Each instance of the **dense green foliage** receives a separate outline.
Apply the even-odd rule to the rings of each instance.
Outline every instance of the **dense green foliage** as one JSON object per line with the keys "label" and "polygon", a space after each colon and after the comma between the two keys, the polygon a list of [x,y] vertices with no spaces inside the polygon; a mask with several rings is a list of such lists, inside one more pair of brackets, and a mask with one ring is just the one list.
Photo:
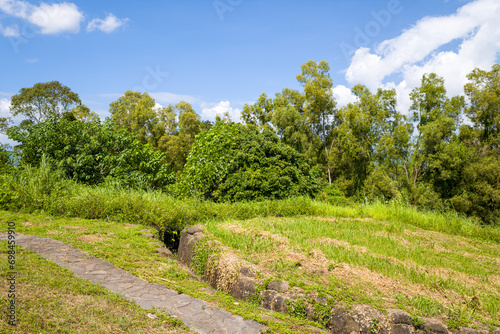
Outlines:
{"label": "dense green foliage", "polygon": [[24,124],[35,124],[52,117],[61,117],[66,113],[70,112],[73,107],[82,106],[81,101],[76,93],[72,92],[68,87],[63,85],[56,81],[44,83],[38,83],[30,88],[22,88],[19,93],[13,96],[11,100],[11,105],[10,109],[13,116],[22,115],[26,117]]}
{"label": "dense green foliage", "polygon": [[39,166],[44,156],[54,165],[58,166],[67,177],[88,184],[97,184],[103,182],[106,177],[112,177],[117,179],[122,183],[133,186],[160,188],[174,181],[173,175],[167,171],[165,154],[155,150],[148,144],[143,144],[131,134],[124,129],[115,129],[115,125],[110,121],[102,123],[98,120],[87,122],[83,122],[75,119],[57,118],[50,118],[36,124],[30,124],[23,127],[12,126],[9,130],[10,137],[20,143],[19,147],[22,166]]}
{"label": "dense green foliage", "polygon": [[[88,184],[97,184],[112,179],[126,186],[161,189],[177,180],[178,184],[169,188],[185,196],[195,196],[220,202],[278,199],[299,195],[312,196],[330,203],[345,204],[363,201],[396,201],[430,210],[453,210],[481,219],[484,224],[499,224],[500,218],[500,65],[494,65],[490,71],[476,69],[468,75],[469,82],[464,87],[465,96],[447,96],[444,79],[433,73],[423,75],[421,82],[410,94],[411,103],[410,110],[398,111],[395,89],[373,92],[358,84],[351,90],[357,101],[339,108],[332,94],[333,82],[329,74],[330,66],[325,62],[308,61],[303,65],[297,79],[303,91],[285,88],[272,98],[263,93],[254,104],[243,106],[242,117],[245,125],[232,123],[227,115],[217,117],[217,125],[202,121],[189,103],[183,102],[165,107],[159,106],[148,94],[129,91],[110,105],[111,118],[103,122],[82,103],[76,93],[57,82],[37,84],[31,88],[24,88],[12,98],[11,114],[27,117],[21,124],[9,127],[9,119],[0,119],[0,129],[21,144],[14,148],[20,158],[19,168],[29,165],[38,166],[44,154],[52,166],[58,166],[66,177]],[[1,163],[6,165],[4,153]]]}
{"label": "dense green foliage", "polygon": [[[424,229],[494,241],[500,244],[500,228],[494,227],[482,226],[463,216],[451,211],[441,212],[424,212],[396,200],[388,204],[377,202],[370,204],[356,204],[336,206],[302,197],[252,202],[219,203],[191,198],[178,199],[160,191],[145,191],[122,187],[113,182],[106,182],[98,186],[89,186],[66,179],[60,171],[55,170],[44,159],[38,168],[17,169],[15,173],[4,174],[0,175],[0,208],[25,212],[42,211],[49,214],[71,217],[78,217],[90,219],[110,219],[138,224],[157,226],[161,228],[178,229],[210,219],[224,220],[229,219],[248,219],[256,217],[276,216],[289,217],[303,215],[311,216],[363,218],[370,217],[380,220],[410,224]],[[334,198],[338,196],[333,192]]]}
{"label": "dense green foliage", "polygon": [[[358,101],[337,109],[330,92],[332,86],[326,63],[309,61],[302,66],[302,73],[297,78],[304,88],[303,93],[286,88],[272,99],[263,93],[254,105],[245,105],[241,118],[248,124],[254,124],[263,129],[273,129],[280,137],[282,141],[308,156],[313,165],[323,172],[323,179],[329,181],[340,194],[358,200],[400,200],[427,209],[439,210],[452,209],[481,218],[483,222],[493,224],[500,222],[500,138],[500,65],[494,65],[491,71],[475,70],[468,76],[469,82],[465,87],[465,96],[447,97],[444,79],[433,73],[424,75],[420,86],[415,88],[410,95],[412,103],[408,116],[398,111],[395,90],[378,90],[375,94],[360,84],[351,89]],[[325,190],[320,198],[328,198]]]}
{"label": "dense green foliage", "polygon": [[124,96],[110,104],[110,111],[117,128],[125,128],[129,132],[135,134],[140,142],[144,143],[148,143],[154,148],[166,153],[169,170],[178,173],[182,170],[190,151],[196,135],[204,130],[208,130],[206,125],[200,121],[200,118],[189,103],[182,101],[175,105],[170,105],[166,107],[157,107],[155,100],[146,93],[141,94],[137,92],[127,91]]}
{"label": "dense green foliage", "polygon": [[192,195],[221,202],[232,201],[241,201],[269,199],[278,199],[300,195],[311,195],[317,191],[317,185],[315,179],[308,170],[309,166],[304,158],[292,148],[280,142],[278,137],[271,131],[266,129],[260,133],[255,125],[247,127],[240,124],[232,123],[228,124],[220,123],[207,132],[200,134],[196,139],[180,180],[180,189],[184,195]]}

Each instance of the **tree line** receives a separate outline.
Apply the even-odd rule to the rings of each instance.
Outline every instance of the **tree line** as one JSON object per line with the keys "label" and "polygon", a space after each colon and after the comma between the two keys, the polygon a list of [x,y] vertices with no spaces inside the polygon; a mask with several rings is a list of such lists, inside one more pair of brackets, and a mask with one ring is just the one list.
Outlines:
{"label": "tree line", "polygon": [[[480,218],[483,222],[491,224],[500,222],[500,65],[496,64],[489,71],[477,69],[468,74],[463,96],[447,97],[444,79],[433,73],[423,75],[420,86],[411,91],[411,107],[405,114],[398,111],[395,89],[379,89],[375,92],[360,84],[351,89],[357,101],[339,108],[332,94],[333,84],[327,62],[307,61],[297,78],[302,90],[285,88],[271,97],[262,93],[255,104],[245,104],[241,117],[244,127],[232,125],[228,116],[218,117],[215,123],[203,121],[190,104],[184,101],[157,109],[155,100],[146,93],[128,91],[110,105],[110,117],[102,121],[82,103],[77,94],[58,82],[40,83],[22,90],[12,97],[11,112],[13,116],[21,115],[25,118],[19,125],[10,125],[8,119],[0,120],[3,131],[20,144],[16,149],[21,163],[37,165],[45,155],[71,178],[89,184],[99,184],[109,178],[121,180],[124,184],[146,188],[173,189],[186,189],[186,180],[196,180],[197,186],[188,189],[203,189],[208,198],[227,201],[285,197],[293,189],[292,193],[357,200],[398,200],[425,208],[438,210],[451,209]],[[225,165],[225,179],[211,179],[212,185],[208,187],[200,173],[207,173],[205,156],[228,157],[228,152],[221,153],[217,141],[224,142],[223,136],[233,133],[234,140],[226,145],[238,163]],[[250,152],[253,144],[264,148],[260,151]],[[280,156],[282,160],[267,160],[272,156]],[[195,142],[211,140],[209,144]],[[266,165],[259,165],[258,161],[266,161]]]}

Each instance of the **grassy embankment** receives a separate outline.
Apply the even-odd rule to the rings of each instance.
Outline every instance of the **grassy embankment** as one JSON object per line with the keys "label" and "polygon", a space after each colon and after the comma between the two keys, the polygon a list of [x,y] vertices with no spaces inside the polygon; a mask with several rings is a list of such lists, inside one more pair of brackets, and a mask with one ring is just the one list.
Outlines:
{"label": "grassy embankment", "polygon": [[384,221],[367,218],[362,219],[313,217],[273,217],[244,220],[211,221],[206,225],[210,235],[224,245],[224,252],[233,253],[258,267],[262,277],[289,281],[292,286],[297,286],[309,293],[313,293],[331,300],[332,304],[340,302],[348,307],[354,304],[369,304],[382,310],[390,308],[401,308],[418,317],[439,317],[452,329],[462,326],[473,326],[483,322],[493,325],[500,325],[500,244],[488,240],[454,235],[426,230],[397,220]]}
{"label": "grassy embankment", "polygon": [[[222,242],[229,250],[260,266],[267,275],[288,280],[293,284],[321,294],[329,295],[345,304],[366,303],[382,309],[393,306],[400,307],[417,316],[443,316],[450,327],[473,325],[477,320],[499,325],[500,228],[485,227],[455,213],[422,212],[399,203],[384,204],[378,203],[338,207],[304,198],[252,203],[219,204],[191,199],[179,200],[162,193],[127,190],[112,186],[88,187],[61,180],[51,174],[32,171],[32,175],[9,180],[9,190],[2,201],[9,210],[1,213],[1,221],[18,221],[18,233],[31,234],[58,239],[85,250],[139,276],[212,302],[233,312],[265,323],[275,330],[303,331],[310,322],[274,313],[283,323],[268,319],[271,314],[250,303],[237,302],[220,291],[212,295],[205,284],[189,279],[189,273],[174,261],[161,258],[138,229],[123,223],[159,226],[163,228],[178,229],[194,223],[205,223],[212,236]],[[29,211],[43,214],[28,215]]]}

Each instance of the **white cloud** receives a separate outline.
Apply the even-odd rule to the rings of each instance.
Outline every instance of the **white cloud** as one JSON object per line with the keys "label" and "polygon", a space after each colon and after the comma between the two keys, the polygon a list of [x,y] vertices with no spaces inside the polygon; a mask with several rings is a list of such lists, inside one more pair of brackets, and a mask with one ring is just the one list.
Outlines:
{"label": "white cloud", "polygon": [[128,20],[127,18],[123,19],[119,19],[115,16],[112,14],[108,14],[106,18],[104,20],[100,19],[94,19],[88,24],[87,29],[88,32],[91,32],[95,30],[100,30],[106,33],[110,33],[121,27],[125,25]]}
{"label": "white cloud", "polygon": [[0,0],[0,10],[11,16],[26,20],[39,28],[41,34],[57,34],[65,32],[76,33],[80,32],[80,23],[84,18],[83,14],[75,4],[66,2],[49,4],[42,2],[39,6],[33,5],[25,1],[11,0]]}
{"label": "white cloud", "polygon": [[0,23],[0,34],[1,34],[6,37],[16,37],[20,36],[19,27],[16,25],[5,27],[3,27]]}
{"label": "white cloud", "polygon": [[3,144],[7,144],[13,147],[19,144],[18,142],[11,140],[8,136],[4,134],[0,134],[0,143]]}
{"label": "white cloud", "polygon": [[353,103],[357,101],[357,97],[352,93],[351,89],[343,85],[337,85],[336,87],[332,88],[332,93],[335,98],[337,102],[337,107],[339,108],[345,106],[350,103]]}
{"label": "white cloud", "polygon": [[10,109],[11,101],[8,99],[3,98],[1,99],[0,100],[0,117],[9,117],[10,115]]}
{"label": "white cloud", "polygon": [[232,121],[235,122],[240,122],[241,111],[240,109],[231,107],[230,101],[221,101],[218,103],[210,103],[202,102],[201,105],[202,111],[200,116],[203,119],[214,121],[217,116],[223,117],[225,113],[229,114]]}
{"label": "white cloud", "polygon": [[26,62],[30,64],[34,64],[40,61],[40,59],[38,58],[31,58],[29,59],[25,59],[25,63]]}
{"label": "white cloud", "polygon": [[[500,51],[500,2],[496,0],[476,0],[463,6],[454,14],[448,16],[423,18],[412,27],[393,39],[383,41],[373,52],[367,48],[360,48],[356,51],[346,72],[346,80],[352,84],[362,83],[373,91],[380,87],[391,88],[396,87],[401,111],[406,111],[409,106],[409,99],[407,95],[413,88],[420,85],[420,81],[423,74],[433,72],[445,78],[445,84],[450,95],[463,94],[463,87],[466,82],[466,74],[470,72],[477,67],[487,70],[494,64]],[[451,42],[458,42],[459,46],[456,51],[445,51],[439,50]],[[398,82],[384,80],[392,74],[399,74],[402,79]]]}
{"label": "white cloud", "polygon": [[198,103],[202,102],[199,99],[193,96],[187,95],[178,94],[167,92],[158,92],[154,93],[150,93],[148,94],[158,102],[164,104],[173,104],[177,103],[181,101],[185,101],[192,104]]}

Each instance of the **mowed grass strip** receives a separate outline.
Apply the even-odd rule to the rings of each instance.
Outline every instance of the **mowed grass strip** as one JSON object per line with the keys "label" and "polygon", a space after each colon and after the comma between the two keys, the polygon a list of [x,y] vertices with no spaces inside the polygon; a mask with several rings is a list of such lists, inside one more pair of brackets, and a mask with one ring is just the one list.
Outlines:
{"label": "mowed grass strip", "polygon": [[147,310],[143,309],[133,302],[127,300],[99,286],[77,277],[67,270],[30,252],[18,247],[16,257],[16,292],[17,326],[13,327],[8,324],[7,308],[9,300],[7,294],[8,290],[7,281],[7,242],[3,241],[0,244],[0,274],[1,278],[0,287],[0,333],[194,333],[186,327],[178,320],[155,310]]}
{"label": "mowed grass strip", "polygon": [[468,314],[469,320],[480,319],[496,325],[500,324],[500,245],[490,241],[429,231],[404,223],[363,219],[309,217],[281,218],[259,218],[248,220],[217,222],[209,222],[207,226],[210,233],[225,245],[233,249],[246,260],[262,267],[273,275],[291,280],[295,284],[302,284],[307,289],[330,294],[345,300],[357,303],[364,301],[378,307],[401,307],[421,316],[455,316],[455,313]]}

